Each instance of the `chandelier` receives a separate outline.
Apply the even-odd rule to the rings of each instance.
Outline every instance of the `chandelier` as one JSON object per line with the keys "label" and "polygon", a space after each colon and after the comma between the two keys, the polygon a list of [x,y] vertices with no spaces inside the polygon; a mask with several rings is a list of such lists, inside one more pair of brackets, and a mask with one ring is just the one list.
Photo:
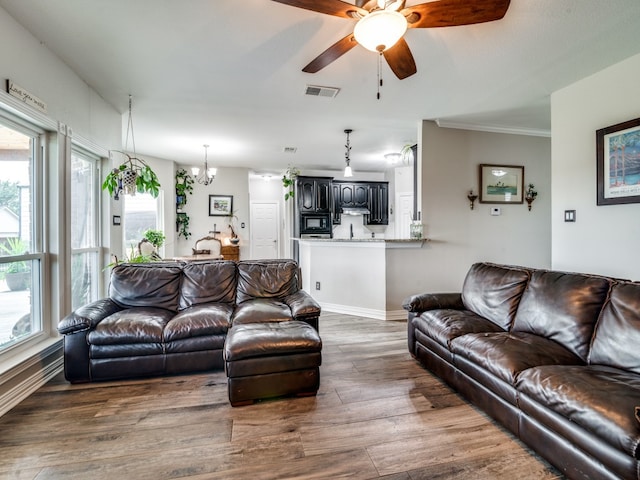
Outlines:
{"label": "chandelier", "polygon": [[206,144],[202,146],[205,148],[204,165],[202,170],[197,167],[192,167],[191,170],[194,177],[197,182],[206,186],[210,184],[214,181],[217,170],[216,168],[208,166],[207,153],[209,145]]}
{"label": "chandelier", "polygon": [[346,150],[345,155],[346,166],[344,172],[344,177],[352,177],[353,173],[352,169],[350,165],[350,151],[351,149],[349,137],[350,133],[354,130],[350,129],[345,129],[344,132],[346,135],[346,142],[345,146]]}

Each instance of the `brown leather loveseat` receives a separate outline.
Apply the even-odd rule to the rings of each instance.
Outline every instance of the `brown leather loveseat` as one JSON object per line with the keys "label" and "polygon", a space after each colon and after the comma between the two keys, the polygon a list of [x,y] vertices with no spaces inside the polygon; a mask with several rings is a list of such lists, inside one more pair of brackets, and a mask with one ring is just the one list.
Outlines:
{"label": "brown leather loveseat", "polygon": [[506,427],[568,477],[586,479],[640,479],[640,423],[634,414],[634,408],[640,405],[640,283],[628,282],[599,276],[478,263],[473,265],[466,276],[461,293],[429,294],[415,295],[405,301],[404,307],[408,312],[408,345],[410,353],[427,368],[443,379],[470,401]]}
{"label": "brown leather loveseat", "polygon": [[156,375],[182,373],[224,368],[223,351],[227,332],[233,323],[277,322],[293,320],[303,321],[318,329],[319,305],[300,286],[299,267],[293,260],[263,261],[213,261],[209,262],[120,264],[112,269],[108,297],[79,308],[59,322],[58,331],[64,335],[64,376],[72,383]]}

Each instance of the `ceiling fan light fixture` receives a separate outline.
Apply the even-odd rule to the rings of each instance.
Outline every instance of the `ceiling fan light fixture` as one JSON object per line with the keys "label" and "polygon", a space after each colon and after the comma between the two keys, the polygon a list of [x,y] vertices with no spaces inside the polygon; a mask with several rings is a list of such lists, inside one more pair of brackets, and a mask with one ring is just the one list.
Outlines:
{"label": "ceiling fan light fixture", "polygon": [[354,36],[357,42],[368,50],[380,53],[394,46],[407,30],[407,20],[401,13],[391,10],[376,10],[359,20],[354,29]]}

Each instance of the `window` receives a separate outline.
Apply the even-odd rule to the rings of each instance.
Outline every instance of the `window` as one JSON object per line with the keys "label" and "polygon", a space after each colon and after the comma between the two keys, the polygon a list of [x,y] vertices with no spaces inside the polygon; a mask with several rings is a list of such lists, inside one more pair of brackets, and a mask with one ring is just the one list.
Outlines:
{"label": "window", "polygon": [[37,188],[42,179],[41,170],[42,164],[39,133],[13,123],[0,117],[0,352],[36,336],[43,331],[41,300],[43,291],[42,274],[44,257],[42,242],[41,216],[42,208],[42,188]]}
{"label": "window", "polygon": [[99,158],[74,146],[71,155],[71,296],[72,308],[75,309],[90,302],[98,299],[100,270],[99,263],[100,250],[99,245],[99,177],[98,172]]}
{"label": "window", "polygon": [[162,198],[163,193],[162,190],[156,199],[148,193],[143,194],[137,193],[134,196],[126,195],[121,196],[124,202],[123,209],[123,247],[125,251],[125,255],[130,258],[137,255],[137,251],[138,245],[144,236],[145,232],[150,229],[163,231]]}

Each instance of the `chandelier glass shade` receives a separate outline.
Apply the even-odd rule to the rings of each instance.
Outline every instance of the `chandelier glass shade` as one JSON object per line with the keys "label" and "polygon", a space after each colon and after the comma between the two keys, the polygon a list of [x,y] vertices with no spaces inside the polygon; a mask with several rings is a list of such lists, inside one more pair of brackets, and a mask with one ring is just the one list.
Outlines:
{"label": "chandelier glass shade", "polygon": [[359,20],[354,29],[354,36],[357,42],[367,49],[371,51],[380,53],[394,46],[407,30],[407,19],[399,12],[387,9],[388,10],[377,10],[370,13]]}
{"label": "chandelier glass shade", "polygon": [[191,170],[194,177],[197,182],[204,185],[209,185],[214,181],[217,170],[216,168],[208,166],[207,152],[209,145],[204,145],[205,150],[204,165],[202,170],[197,167],[192,167]]}

